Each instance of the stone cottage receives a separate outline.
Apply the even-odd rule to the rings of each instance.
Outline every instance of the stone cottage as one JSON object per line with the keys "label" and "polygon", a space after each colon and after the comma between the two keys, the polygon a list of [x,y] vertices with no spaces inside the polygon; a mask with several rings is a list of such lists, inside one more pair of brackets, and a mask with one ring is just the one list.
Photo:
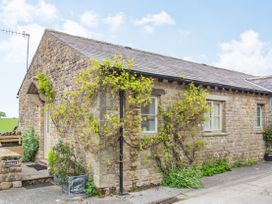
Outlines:
{"label": "stone cottage", "polygon": [[[208,90],[209,95],[207,101],[214,111],[210,115],[210,119],[206,121],[203,127],[202,136],[205,141],[205,151],[211,154],[218,155],[227,154],[231,160],[240,159],[253,159],[258,160],[262,159],[265,150],[262,135],[263,128],[270,119],[272,103],[272,77],[257,77],[238,72],[183,60],[167,56],[103,42],[71,35],[46,29],[18,93],[19,103],[19,128],[22,132],[29,126],[33,127],[40,137],[40,145],[37,160],[46,162],[49,150],[56,144],[58,137],[55,129],[50,121],[49,113],[45,111],[46,104],[40,100],[34,77],[35,70],[39,70],[48,76],[57,90],[56,97],[68,87],[72,82],[73,78],[80,70],[88,67],[88,63],[90,58],[102,61],[107,58],[111,58],[116,54],[122,54],[125,59],[135,59],[134,71],[155,79],[152,100],[147,114],[151,115],[150,119],[142,123],[142,131],[146,134],[155,134],[158,129],[157,111],[158,104],[165,105],[176,99],[182,84],[192,82],[203,87]],[[118,188],[118,172],[117,165],[107,166],[104,161],[118,153],[109,151],[107,152],[99,152],[95,155],[83,151],[87,164],[92,167],[95,184],[99,188]],[[161,175],[155,170],[153,160],[139,159],[137,169],[130,173],[136,175],[137,180],[132,182],[126,167],[127,163],[125,153],[124,164],[124,185],[127,190],[133,185],[142,186],[160,183]],[[98,96],[94,112],[98,117],[108,106],[107,98],[102,94]],[[73,141],[72,136],[66,140]]]}

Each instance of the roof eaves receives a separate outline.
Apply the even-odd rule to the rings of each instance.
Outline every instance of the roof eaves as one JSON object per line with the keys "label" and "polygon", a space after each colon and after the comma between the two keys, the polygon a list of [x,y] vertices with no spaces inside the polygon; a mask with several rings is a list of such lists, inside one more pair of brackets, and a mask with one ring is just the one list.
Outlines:
{"label": "roof eaves", "polygon": [[272,91],[268,89],[263,88],[265,87],[257,86],[257,85],[253,83],[253,85],[254,85],[262,89],[263,89],[263,91],[261,90],[251,89],[239,87],[222,84],[216,83],[207,82],[196,80],[189,79],[178,77],[169,76],[150,73],[137,71],[138,70],[133,70],[133,72],[135,72],[144,76],[147,76],[155,78],[168,80],[171,81],[183,82],[188,83],[192,82],[196,84],[207,86],[211,86],[220,87],[227,89],[231,89],[241,91],[246,91],[254,93],[259,93],[263,94],[272,95]]}
{"label": "roof eaves", "polygon": [[264,90],[272,93],[272,90],[266,88],[257,84],[255,84],[255,83],[248,80],[246,80],[247,82],[257,87],[264,89]]}

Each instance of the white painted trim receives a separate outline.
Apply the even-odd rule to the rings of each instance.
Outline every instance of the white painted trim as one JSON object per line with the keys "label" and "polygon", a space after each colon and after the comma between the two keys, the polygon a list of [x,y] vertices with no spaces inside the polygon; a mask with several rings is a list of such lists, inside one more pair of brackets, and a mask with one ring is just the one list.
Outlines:
{"label": "white painted trim", "polygon": [[[158,116],[157,118],[158,114],[158,97],[156,96],[152,96],[151,99],[155,99],[155,131],[142,131],[142,133],[147,134],[157,133],[158,125]],[[149,115],[153,116],[153,114],[144,114],[145,116]],[[142,118],[142,113],[141,116]]]}
{"label": "white painted trim", "polygon": [[214,123],[212,123],[214,115],[212,112],[211,117],[211,128],[209,129],[205,129],[205,124],[204,127],[204,132],[221,132],[223,129],[223,110],[222,101],[209,101],[209,102],[211,105],[211,109],[213,109],[213,107],[214,103],[220,104],[219,105],[220,117],[220,125],[219,129],[213,129],[212,124]]}

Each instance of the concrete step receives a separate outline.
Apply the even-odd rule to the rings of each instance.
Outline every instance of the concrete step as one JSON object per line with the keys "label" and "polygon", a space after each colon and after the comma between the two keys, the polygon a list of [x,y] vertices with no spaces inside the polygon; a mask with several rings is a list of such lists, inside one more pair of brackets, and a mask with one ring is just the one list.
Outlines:
{"label": "concrete step", "polygon": [[53,178],[48,172],[47,169],[38,171],[33,168],[32,168],[27,165],[31,164],[35,164],[33,163],[23,163],[22,166],[22,182],[23,186],[34,185],[38,184],[51,183]]}

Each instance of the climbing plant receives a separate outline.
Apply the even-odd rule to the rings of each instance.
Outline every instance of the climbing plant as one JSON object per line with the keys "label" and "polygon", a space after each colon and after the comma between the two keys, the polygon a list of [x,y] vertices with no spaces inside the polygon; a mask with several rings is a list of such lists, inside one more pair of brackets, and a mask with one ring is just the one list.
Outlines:
{"label": "climbing plant", "polygon": [[[160,125],[158,134],[151,137],[147,135],[142,138],[141,129],[141,105],[147,105],[150,101],[151,92],[153,85],[153,79],[141,75],[133,71],[134,64],[132,60],[124,60],[122,56],[118,55],[101,63],[95,60],[90,60],[90,67],[80,71],[71,87],[58,96],[58,100],[54,100],[55,93],[50,81],[40,74],[39,81],[40,86],[39,90],[46,95],[48,106],[52,120],[60,137],[66,137],[68,133],[76,137],[75,142],[80,142],[95,153],[100,149],[111,146],[116,148],[118,134],[120,127],[124,127],[125,132],[125,136],[124,140],[127,145],[129,150],[130,170],[135,170],[137,166],[137,158],[140,151],[147,149],[151,149],[154,158],[161,171],[166,174],[173,168],[180,168],[185,165],[192,165],[196,157],[196,152],[204,146],[204,141],[198,137],[198,132],[205,119],[204,114],[208,109],[206,102],[206,98],[207,94],[205,90],[192,84],[186,85],[184,91],[180,91],[177,100],[167,107],[159,107]],[[103,100],[102,95],[106,95],[112,102],[111,107],[106,110],[102,117],[96,114],[95,109],[98,96]],[[118,104],[114,104],[114,101],[119,101],[118,91],[125,91],[125,116],[123,121],[119,120]]]}
{"label": "climbing plant", "polygon": [[[62,96],[58,97],[58,100],[54,100],[55,91],[50,82],[43,74],[38,73],[39,85],[39,91],[45,95],[52,121],[61,137],[65,137],[70,133],[79,139],[75,141],[81,141],[86,147],[91,149],[95,152],[106,145],[111,145],[116,146],[116,137],[121,126],[125,126],[125,130],[134,130],[136,131],[125,132],[125,142],[133,149],[139,150],[141,145],[140,140],[141,123],[140,110],[141,105],[149,103],[153,83],[153,79],[135,73],[132,69],[134,65],[133,60],[124,60],[121,55],[117,55],[112,59],[108,59],[101,63],[95,60],[90,60],[90,64],[89,68],[83,70],[76,76],[72,85],[69,90],[63,92]],[[118,106],[113,104],[112,109],[104,114],[102,119],[95,114],[95,110],[91,108],[95,106],[96,100],[99,94],[108,94],[112,101],[118,101],[118,91],[125,91],[125,100],[126,112],[124,121],[119,120]],[[135,158],[136,151],[131,156]],[[108,139],[100,139],[104,137]]]}
{"label": "climbing plant", "polygon": [[37,71],[36,74],[36,76],[38,80],[38,89],[39,93],[43,94],[45,96],[45,100],[48,102],[53,102],[55,93],[55,90],[52,85],[50,80],[46,77],[46,75],[39,71]]}
{"label": "climbing plant", "polygon": [[[205,112],[209,111],[206,101],[207,92],[200,87],[197,87],[192,83],[185,87],[185,91],[180,91],[177,100],[172,104],[167,107],[159,107],[161,118],[161,125],[159,133],[154,138],[146,137],[142,139],[142,144],[145,148],[151,146],[152,152],[155,160],[159,168],[164,174],[168,174],[171,169],[180,169],[193,164],[196,158],[196,152],[204,146],[204,141],[197,135],[201,130],[201,124],[203,124],[205,120]],[[158,144],[160,145],[153,145]]]}

